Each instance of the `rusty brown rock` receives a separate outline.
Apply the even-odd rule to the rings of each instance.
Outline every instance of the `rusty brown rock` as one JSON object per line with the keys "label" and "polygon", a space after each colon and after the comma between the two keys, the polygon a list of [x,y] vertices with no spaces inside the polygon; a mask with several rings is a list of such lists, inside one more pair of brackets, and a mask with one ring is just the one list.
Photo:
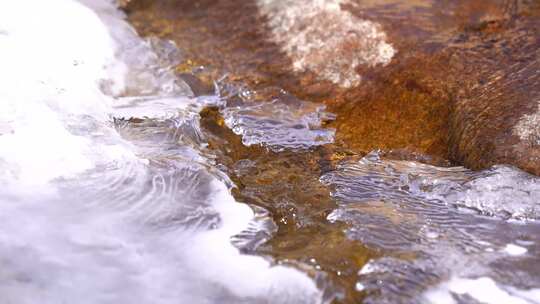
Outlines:
{"label": "rusty brown rock", "polygon": [[472,169],[479,169],[502,163],[512,164],[540,176],[540,23],[538,19],[520,18],[501,22],[496,22],[486,25],[483,29],[464,33],[460,38],[460,47],[456,49],[451,59],[456,75],[462,75],[462,80],[458,80],[461,88],[456,97],[455,108],[451,117],[451,138],[452,156]]}
{"label": "rusty brown rock", "polygon": [[[346,70],[346,63],[333,59],[328,50],[296,50],[300,45],[289,45],[286,39],[275,38],[284,32],[276,28],[276,21],[285,22],[278,11],[283,8],[259,4],[273,1],[206,0],[202,1],[166,0],[159,1],[133,0],[126,4],[129,19],[143,35],[155,35],[176,41],[191,64],[184,65],[181,72],[189,72],[201,65],[212,67],[212,74],[206,80],[217,79],[228,72],[230,82],[240,82],[255,90],[270,87],[280,87],[302,99],[326,103],[339,119],[330,125],[337,129],[336,139],[341,146],[361,152],[377,149],[407,149],[449,159],[476,169],[484,168],[497,163],[509,163],[539,175],[538,146],[534,139],[537,108],[538,66],[538,29],[538,5],[533,1],[498,0],[482,1],[432,1],[428,0],[328,1],[341,4],[338,13],[333,5],[319,13],[306,10],[306,17],[299,16],[298,26],[284,27],[310,44],[317,40],[325,31],[303,29],[310,26],[325,26],[333,34],[339,34],[339,28],[330,25],[341,22],[345,28],[353,21],[372,20],[386,33],[386,38],[377,35],[363,43],[381,47],[380,39],[386,39],[397,51],[388,65],[359,62],[355,69],[362,79],[358,82],[341,82],[342,76],[332,78],[333,69],[327,69],[325,59]],[[355,54],[371,57],[375,53],[347,37],[336,45],[336,58],[354,58]]]}
{"label": "rusty brown rock", "polygon": [[[344,303],[359,303],[363,295],[355,290],[357,272],[368,260],[381,254],[345,237],[343,224],[327,222],[326,216],[337,207],[327,188],[319,182],[319,177],[341,159],[360,158],[364,153],[374,149],[388,150],[384,155],[389,158],[413,160],[439,165],[448,165],[451,159],[473,168],[482,168],[498,163],[510,163],[537,174],[539,168],[537,139],[539,73],[537,7],[515,7],[514,1],[501,0],[479,1],[454,0],[450,1],[351,0],[340,8],[348,12],[341,22],[363,19],[377,21],[386,33],[386,38],[397,51],[389,64],[360,64],[354,68],[362,80],[351,86],[344,85],[340,77],[325,79],[321,75],[332,75],[333,69],[318,75],[317,69],[327,69],[324,61],[329,49],[318,51],[303,50],[302,56],[287,48],[285,40],[276,39],[271,19],[280,14],[271,7],[263,12],[257,1],[217,0],[133,0],[125,2],[129,19],[142,34],[175,40],[186,59],[176,70],[198,95],[211,93],[214,81],[227,73],[229,83],[239,83],[256,91],[256,101],[274,98],[277,88],[282,88],[299,98],[324,103],[337,115],[337,120],[328,125],[337,128],[336,144],[316,148],[308,152],[271,152],[259,146],[244,146],[240,138],[227,128],[216,109],[206,109],[201,114],[201,126],[208,134],[209,149],[216,155],[216,159],[238,187],[233,193],[236,199],[269,211],[278,227],[276,235],[256,252],[269,255],[284,263],[311,265],[313,259],[335,285],[345,289]],[[345,39],[343,43],[338,42],[340,57],[351,58],[357,52],[371,53],[360,45]],[[328,12],[316,13],[299,23],[307,26],[319,18],[331,18],[320,24],[327,26],[336,13],[331,7]],[[304,31],[292,25],[297,34],[321,35],[321,31]],[[314,64],[294,64],[303,58],[311,59]],[[383,46],[376,36],[372,43]],[[383,215],[390,210],[376,209]],[[339,26],[331,30],[339,34]]]}
{"label": "rusty brown rock", "polygon": [[[400,65],[397,72],[385,71],[383,76],[378,75],[378,67],[365,66],[364,84],[351,88],[344,88],[320,77],[310,70],[293,72],[293,61],[273,39],[266,15],[260,15],[255,1],[175,1],[169,0],[153,2],[134,0],[128,9],[130,20],[143,35],[155,35],[175,40],[185,52],[187,58],[202,65],[210,65],[221,73],[230,73],[229,81],[239,81],[255,89],[274,86],[282,88],[302,99],[327,103],[338,115],[338,121],[332,125],[338,129],[337,139],[348,147],[362,152],[377,149],[414,147],[422,152],[427,152],[446,157],[446,121],[439,118],[448,116],[447,100],[433,97],[422,88],[405,79],[395,82],[392,77],[404,78],[415,73],[407,71],[405,64]],[[349,51],[345,48],[341,55],[350,57],[359,46],[355,46]],[[424,64],[418,63],[418,69],[422,69]],[[214,74],[214,80],[223,74]]]}

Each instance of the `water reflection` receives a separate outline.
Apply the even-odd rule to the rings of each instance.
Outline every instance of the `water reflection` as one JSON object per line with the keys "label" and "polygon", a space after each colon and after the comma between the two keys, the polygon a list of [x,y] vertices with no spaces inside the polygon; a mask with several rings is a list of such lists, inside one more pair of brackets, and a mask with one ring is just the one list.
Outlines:
{"label": "water reflection", "polygon": [[271,235],[271,225],[258,225],[263,214],[256,218],[251,207],[236,202],[230,193],[231,182],[216,169],[199,126],[199,111],[204,104],[220,101],[216,96],[204,100],[193,98],[190,89],[172,73],[177,48],[171,42],[140,39],[110,1],[84,1],[87,6],[73,0],[57,0],[44,3],[29,0],[0,2],[0,29],[8,28],[7,37],[1,36],[0,44],[6,51],[0,58],[3,67],[0,78],[5,83],[0,90],[0,126],[0,186],[0,303],[11,303],[264,303],[275,301],[282,303],[322,303],[321,294],[311,278],[299,271],[285,266],[273,266],[270,261],[260,257],[244,255],[231,243],[231,237],[240,245],[257,241],[255,229]]}
{"label": "water reflection", "polygon": [[[527,222],[538,217],[538,199],[540,195],[540,180],[514,168],[497,167],[481,172],[473,172],[460,167],[442,168],[412,162],[385,160],[374,152],[357,162],[345,161],[334,171],[323,176],[320,181],[334,188],[333,197],[338,200],[340,207],[327,217],[331,221],[344,221],[350,224],[347,233],[349,237],[360,240],[371,247],[390,252],[384,257],[370,262],[360,271],[358,288],[368,294],[367,303],[404,303],[433,300],[437,304],[439,297],[424,297],[425,293],[442,282],[452,293],[450,299],[457,297],[460,303],[473,303],[483,296],[468,290],[459,295],[452,284],[464,279],[486,278],[494,281],[492,285],[502,290],[528,290],[540,287],[538,276],[540,263],[538,251],[540,225],[535,221]],[[512,293],[518,303],[536,303],[534,299]],[[485,292],[494,292],[488,288]]]}

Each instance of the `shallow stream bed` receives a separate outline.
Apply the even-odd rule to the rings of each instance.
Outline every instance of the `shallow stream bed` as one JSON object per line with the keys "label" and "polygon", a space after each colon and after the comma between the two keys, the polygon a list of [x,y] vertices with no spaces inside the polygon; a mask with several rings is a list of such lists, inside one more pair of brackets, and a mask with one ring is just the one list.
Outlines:
{"label": "shallow stream bed", "polygon": [[141,38],[110,0],[17,0],[0,2],[0,228],[0,300],[1,304],[118,303],[530,303],[540,302],[540,178],[503,164],[478,172],[455,166],[438,167],[380,151],[365,154],[350,150],[335,140],[336,131],[329,126],[337,117],[322,104],[300,99],[274,85],[256,89],[226,77],[213,79],[215,84],[203,94],[178,73],[177,67],[185,60],[182,45],[155,37]]}

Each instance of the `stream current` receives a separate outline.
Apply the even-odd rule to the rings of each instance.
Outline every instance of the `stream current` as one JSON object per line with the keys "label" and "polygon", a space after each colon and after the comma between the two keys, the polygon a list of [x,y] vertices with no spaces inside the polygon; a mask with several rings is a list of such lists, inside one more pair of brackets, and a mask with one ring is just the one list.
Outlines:
{"label": "stream current", "polygon": [[[261,231],[271,235],[275,228],[264,212],[236,201],[230,193],[235,184],[223,173],[208,147],[198,113],[206,106],[219,107],[227,127],[243,138],[244,145],[262,145],[273,151],[304,150],[333,142],[334,131],[321,127],[321,121],[334,118],[324,108],[309,102],[277,100],[231,105],[219,94],[195,97],[188,85],[176,77],[171,68],[181,60],[181,48],[168,41],[140,38],[110,1],[102,0],[17,0],[0,2],[0,184],[0,303],[324,303],[340,295],[329,296],[324,286],[299,269],[274,262],[272,258],[242,254],[238,247],[255,239]],[[337,207],[326,220],[347,223],[347,236],[383,253],[358,270],[357,292],[366,293],[365,303],[540,303],[540,206],[540,180],[512,167],[498,166],[478,173],[461,168],[441,168],[413,162],[385,160],[375,151],[358,161],[343,160],[334,171],[325,173],[319,181],[330,188]]]}

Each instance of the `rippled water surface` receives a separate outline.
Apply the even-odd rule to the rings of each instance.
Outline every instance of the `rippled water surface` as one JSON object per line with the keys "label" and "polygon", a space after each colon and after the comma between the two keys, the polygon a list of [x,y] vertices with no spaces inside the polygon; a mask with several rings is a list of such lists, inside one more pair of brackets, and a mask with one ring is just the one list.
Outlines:
{"label": "rippled water surface", "polygon": [[334,119],[333,114],[324,111],[324,106],[299,100],[281,91],[272,99],[259,102],[250,98],[251,92],[243,90],[240,95],[244,97],[241,103],[224,107],[223,114],[226,124],[235,133],[242,136],[243,145],[249,146],[259,144],[266,146],[275,151],[282,151],[286,149],[295,150],[304,150],[314,146],[327,144],[333,142],[335,130],[321,127],[321,121]]}
{"label": "rippled water surface", "polygon": [[[465,302],[512,303],[537,303],[540,283],[539,253],[538,249],[540,225],[535,221],[539,215],[540,179],[510,167],[500,166],[481,172],[472,172],[461,167],[442,168],[406,161],[383,160],[374,152],[359,161],[341,163],[336,171],[324,175],[320,180],[334,188],[333,196],[338,200],[340,207],[328,216],[329,221],[345,221],[351,224],[346,234],[374,248],[382,249],[391,254],[378,259],[372,260],[359,271],[357,288],[368,293],[368,303],[424,302],[443,303]],[[492,297],[495,293],[504,297]]]}
{"label": "rippled water surface", "polygon": [[[172,42],[140,39],[124,20],[119,12],[107,1],[84,1],[88,7],[75,1],[59,0],[44,3],[30,1],[5,1],[0,6],[1,47],[8,52],[2,54],[2,99],[0,119],[2,125],[0,163],[2,190],[0,197],[0,303],[13,303],[231,303],[266,302],[271,299],[286,303],[320,302],[320,292],[308,276],[292,268],[272,265],[262,257],[242,255],[230,242],[234,235],[237,243],[249,242],[253,235],[243,230],[263,229],[251,208],[235,201],[229,191],[232,184],[213,165],[212,157],[205,151],[205,137],[199,126],[199,112],[204,105],[220,103],[218,96],[194,99],[188,86],[176,78],[170,70],[178,51]],[[43,41],[39,50],[30,47]],[[27,10],[27,6],[34,6],[35,14]]]}
{"label": "rippled water surface", "polygon": [[[111,1],[15,0],[0,3],[0,187],[0,303],[318,303],[348,301],[338,278],[352,275],[355,293],[367,303],[540,303],[540,179],[510,166],[497,166],[477,173],[461,167],[437,167],[416,162],[389,159],[374,151],[362,158],[347,152],[332,154],[335,131],[324,124],[336,118],[321,105],[295,98],[283,90],[268,87],[266,93],[243,88],[225,89],[227,80],[216,81],[214,94],[199,96],[175,74],[174,67],[183,60],[182,47],[163,39],[139,37]],[[211,146],[212,133],[203,127],[202,109],[212,107],[221,117],[215,123],[238,137],[245,152],[230,142]],[[260,1],[269,14],[288,19],[271,1]],[[335,1],[316,2],[329,12],[342,14]],[[230,169],[220,156],[239,153]],[[253,198],[252,206],[237,201],[238,197]],[[304,248],[287,234],[299,233]],[[349,253],[334,249],[347,242]],[[295,258],[285,258],[277,252],[291,252]],[[292,10],[297,13],[307,2],[303,1]],[[265,255],[253,255],[263,246]],[[310,255],[316,249],[320,262]],[[272,237],[280,240],[279,246],[272,243]]]}

